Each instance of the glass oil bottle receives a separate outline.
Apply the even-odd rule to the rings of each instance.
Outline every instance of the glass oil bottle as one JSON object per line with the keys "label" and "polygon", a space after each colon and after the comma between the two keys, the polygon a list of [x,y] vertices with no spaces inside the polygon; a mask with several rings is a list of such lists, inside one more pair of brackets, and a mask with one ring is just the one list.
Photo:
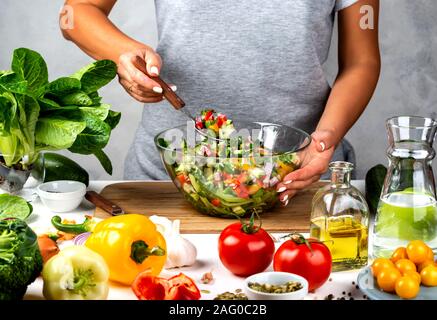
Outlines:
{"label": "glass oil bottle", "polygon": [[328,185],[320,189],[313,198],[312,206],[310,235],[314,238],[318,239],[326,244],[330,250],[333,260],[332,271],[338,271],[347,270],[360,268],[366,265],[368,260],[368,242],[369,210],[365,199],[358,189],[357,189],[350,184],[351,173],[353,169],[353,163],[339,161],[330,163],[329,169],[332,171],[331,181]]}

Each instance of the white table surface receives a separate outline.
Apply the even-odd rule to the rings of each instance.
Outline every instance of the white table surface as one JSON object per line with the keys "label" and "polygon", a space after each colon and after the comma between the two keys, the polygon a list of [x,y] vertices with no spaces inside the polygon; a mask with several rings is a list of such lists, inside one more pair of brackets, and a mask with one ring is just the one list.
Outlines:
{"label": "white table surface", "polygon": [[[184,234],[183,236],[190,240],[196,247],[198,252],[197,261],[194,266],[175,269],[163,270],[163,275],[171,275],[182,272],[191,277],[196,281],[200,290],[206,290],[211,293],[202,293],[202,299],[213,299],[217,294],[242,288],[244,278],[235,276],[222,266],[218,256],[217,246],[218,234]],[[323,299],[330,294],[334,295],[334,299],[343,297],[357,299],[363,299],[363,294],[360,290],[356,288],[356,282],[358,270],[332,273],[329,281],[328,281],[314,293],[309,294],[306,299],[310,300]],[[29,224],[38,234],[43,233],[51,226],[50,220],[54,213],[49,211],[38,199],[32,203],[34,211],[29,219]],[[115,283],[111,283],[108,299],[115,299],[119,300],[132,299],[137,299],[129,287],[119,285]],[[87,201],[85,199],[80,207],[73,212],[59,215],[64,218],[74,219],[78,222],[82,221],[84,215],[93,215],[95,207]],[[34,283],[30,285],[24,299],[43,299],[42,292],[42,279],[38,278]],[[116,183],[118,181],[91,181],[88,189],[99,192],[108,184]],[[200,283],[200,279],[204,273],[212,271],[215,279],[211,284],[204,284]],[[353,184],[363,192],[364,186],[364,181],[353,181]],[[278,239],[281,234],[273,234]],[[271,265],[267,270],[272,270]],[[275,245],[279,246],[280,242]]]}

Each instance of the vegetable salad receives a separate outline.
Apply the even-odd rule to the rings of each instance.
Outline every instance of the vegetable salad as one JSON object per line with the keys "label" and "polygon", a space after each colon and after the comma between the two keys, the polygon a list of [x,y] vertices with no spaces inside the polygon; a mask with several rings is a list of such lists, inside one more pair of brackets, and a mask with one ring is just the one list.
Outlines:
{"label": "vegetable salad", "polygon": [[[196,129],[208,129],[208,135],[203,136],[193,149],[187,146],[187,142],[183,139],[181,149],[175,148],[174,150],[177,155],[171,164],[165,162],[166,169],[187,200],[197,209],[203,213],[214,216],[230,217],[250,215],[254,209],[259,213],[273,207],[277,201],[277,194],[275,187],[286,175],[298,167],[299,159],[295,153],[274,154],[264,147],[261,141],[247,137],[233,135],[236,131],[231,120],[224,115],[215,113],[214,110],[204,110],[196,120]],[[170,143],[160,137],[157,142],[163,148],[170,149]]]}

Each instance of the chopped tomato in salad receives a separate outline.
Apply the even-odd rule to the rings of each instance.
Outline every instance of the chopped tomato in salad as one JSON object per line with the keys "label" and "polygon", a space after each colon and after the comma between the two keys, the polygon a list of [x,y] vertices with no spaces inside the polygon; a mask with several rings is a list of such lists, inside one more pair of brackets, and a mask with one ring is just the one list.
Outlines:
{"label": "chopped tomato in salad", "polygon": [[200,116],[196,117],[195,125],[197,129],[206,129],[212,131],[215,135],[225,139],[229,137],[229,135],[233,133],[235,129],[234,128],[232,120],[229,120],[226,115],[220,113],[216,113],[214,110],[210,109],[211,110],[203,110]]}
{"label": "chopped tomato in salad", "polygon": [[[249,138],[235,137],[231,134],[236,131],[232,121],[226,115],[210,110],[204,110],[196,120],[196,129],[212,130],[214,134],[211,140],[211,135],[205,135],[194,147],[188,148],[186,141],[182,143],[182,156],[173,163],[167,165],[167,170],[175,180],[176,184],[181,188],[186,199],[200,211],[210,215],[229,217],[250,215],[255,207],[263,210],[272,207],[277,201],[277,193],[274,186],[299,166],[299,159],[295,153],[288,153],[276,155],[265,149],[260,141],[253,141]],[[169,145],[166,141],[162,141],[165,145]],[[220,137],[219,141],[214,137]]]}

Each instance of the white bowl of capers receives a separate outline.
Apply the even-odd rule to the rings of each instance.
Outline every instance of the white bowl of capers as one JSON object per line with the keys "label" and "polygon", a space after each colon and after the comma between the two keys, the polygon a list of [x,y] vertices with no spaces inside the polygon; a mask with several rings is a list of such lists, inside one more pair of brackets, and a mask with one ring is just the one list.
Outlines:
{"label": "white bowl of capers", "polygon": [[285,272],[262,272],[246,278],[244,286],[244,291],[249,300],[302,300],[308,293],[308,283],[306,279],[298,275]]}

